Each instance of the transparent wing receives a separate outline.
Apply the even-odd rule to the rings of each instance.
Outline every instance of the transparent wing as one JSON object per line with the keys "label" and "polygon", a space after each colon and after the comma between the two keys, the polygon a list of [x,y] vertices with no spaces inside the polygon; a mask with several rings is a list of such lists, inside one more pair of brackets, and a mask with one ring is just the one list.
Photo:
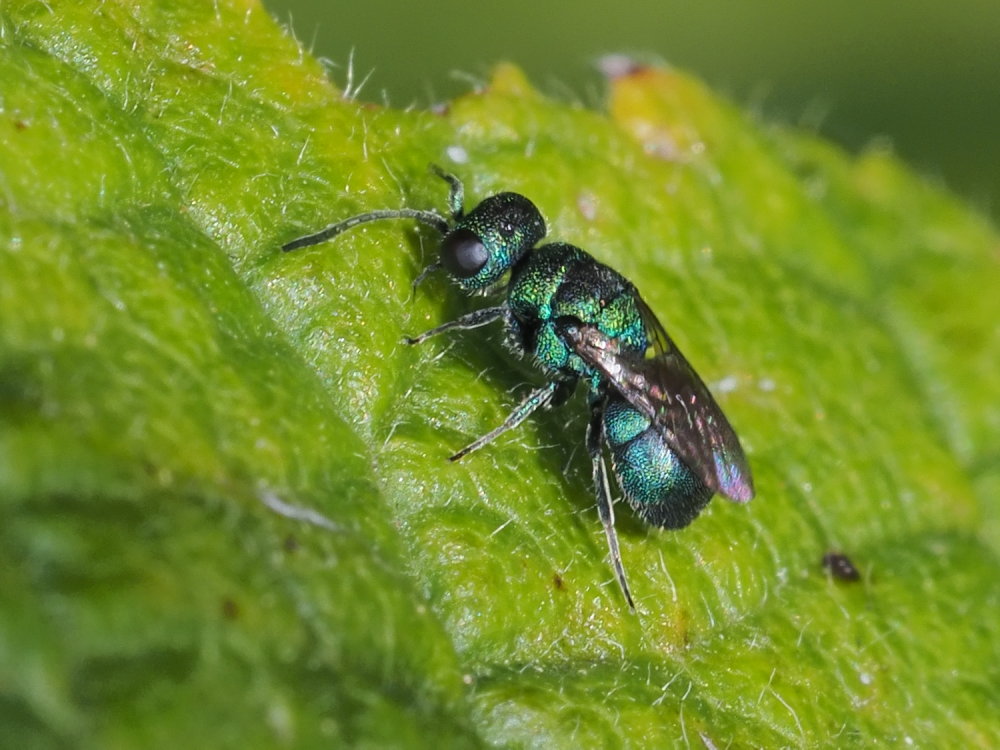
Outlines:
{"label": "transparent wing", "polygon": [[670,448],[713,490],[736,502],[748,502],[754,495],[751,473],[743,450],[734,431],[705,384],[677,348],[647,305],[636,297],[650,341],[653,356],[640,358],[633,353],[621,351],[618,341],[592,326],[573,321],[560,326],[565,339],[582,359],[598,370],[629,403],[651,420]]}

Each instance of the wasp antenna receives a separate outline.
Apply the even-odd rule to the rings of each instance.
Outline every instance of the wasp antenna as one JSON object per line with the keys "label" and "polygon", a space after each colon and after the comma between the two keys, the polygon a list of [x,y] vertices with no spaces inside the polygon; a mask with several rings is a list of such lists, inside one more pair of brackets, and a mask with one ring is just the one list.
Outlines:
{"label": "wasp antenna", "polygon": [[450,191],[448,200],[449,210],[455,220],[461,219],[464,214],[464,186],[460,179],[454,175],[446,171],[436,164],[431,164],[430,168],[433,173],[448,183]]}
{"label": "wasp antenna", "polygon": [[446,219],[435,212],[415,209],[392,209],[390,210],[377,210],[362,214],[331,225],[316,233],[300,237],[283,245],[281,249],[286,252],[322,243],[358,225],[378,220],[404,218],[413,219],[432,227],[442,234],[448,231],[449,225]]}

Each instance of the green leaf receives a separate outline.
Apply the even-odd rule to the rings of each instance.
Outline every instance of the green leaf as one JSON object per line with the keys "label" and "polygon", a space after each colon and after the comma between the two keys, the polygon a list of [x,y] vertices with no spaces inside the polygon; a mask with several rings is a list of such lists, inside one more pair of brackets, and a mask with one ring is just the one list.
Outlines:
{"label": "green leaf", "polygon": [[[519,746],[971,746],[1000,744],[998,612],[1000,360],[1000,240],[986,222],[876,149],[855,159],[807,135],[759,124],[677,71],[635,68],[612,79],[604,113],[543,98],[511,67],[438,113],[364,106],[334,89],[323,71],[254,3],[40,3],[23,1],[0,7],[0,733],[15,747],[120,747]],[[679,533],[645,529],[621,509],[618,530],[639,610],[630,614],[610,573],[583,448],[583,400],[544,414],[457,465],[447,455],[497,424],[540,373],[511,357],[498,330],[474,331],[406,348],[400,340],[483,303],[432,277],[411,299],[410,283],[434,254],[434,236],[405,222],[373,224],[318,247],[282,255],[280,243],[371,207],[444,208],[446,186],[426,169],[437,162],[464,178],[470,202],[499,190],[519,190],[540,205],[553,237],[580,245],[633,280],[717,395],[748,449],[759,496],[745,508],[716,500],[696,523]],[[863,574],[856,584],[832,579],[819,562],[829,549],[845,551]]]}

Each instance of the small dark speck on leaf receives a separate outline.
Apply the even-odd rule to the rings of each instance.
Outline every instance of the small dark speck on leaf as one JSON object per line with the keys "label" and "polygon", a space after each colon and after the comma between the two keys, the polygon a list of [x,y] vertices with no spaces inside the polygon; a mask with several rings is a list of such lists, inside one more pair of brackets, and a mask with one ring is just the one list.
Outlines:
{"label": "small dark speck on leaf", "polygon": [[284,551],[289,553],[297,551],[299,548],[299,543],[297,539],[294,535],[289,534],[284,539],[282,544]]}
{"label": "small dark speck on leaf", "polygon": [[14,126],[17,131],[22,131],[27,130],[29,126],[25,121],[21,120],[14,120]]}
{"label": "small dark speck on leaf", "polygon": [[556,573],[553,577],[553,583],[554,587],[558,590],[564,590],[565,586],[564,580],[560,574]]}
{"label": "small dark speck on leaf", "polygon": [[848,556],[840,552],[830,551],[825,554],[822,559],[822,565],[835,579],[847,582],[854,582],[860,580],[860,573]]}
{"label": "small dark speck on leaf", "polygon": [[239,608],[235,601],[229,598],[226,598],[222,601],[221,610],[224,617],[229,620],[235,620],[239,615]]}

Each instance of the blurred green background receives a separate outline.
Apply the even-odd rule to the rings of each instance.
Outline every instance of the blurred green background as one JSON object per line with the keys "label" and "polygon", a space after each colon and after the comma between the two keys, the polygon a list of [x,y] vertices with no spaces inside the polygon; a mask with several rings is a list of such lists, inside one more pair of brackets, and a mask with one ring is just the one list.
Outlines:
{"label": "blurred green background", "polygon": [[397,1],[265,0],[265,5],[317,55],[330,60],[334,81],[343,87],[353,49],[354,85],[368,76],[359,98],[401,106],[425,106],[467,90],[471,80],[482,80],[492,63],[507,59],[523,67],[537,86],[556,96],[598,105],[603,85],[592,64],[600,55],[621,52],[661,60],[696,73],[736,102],[769,118],[813,129],[855,151],[883,138],[916,169],[954,190],[980,209],[1000,219],[1000,80],[1000,4],[995,0],[911,0],[904,2],[857,0],[823,3],[798,0],[662,0],[543,2],[536,0],[411,3]]}

